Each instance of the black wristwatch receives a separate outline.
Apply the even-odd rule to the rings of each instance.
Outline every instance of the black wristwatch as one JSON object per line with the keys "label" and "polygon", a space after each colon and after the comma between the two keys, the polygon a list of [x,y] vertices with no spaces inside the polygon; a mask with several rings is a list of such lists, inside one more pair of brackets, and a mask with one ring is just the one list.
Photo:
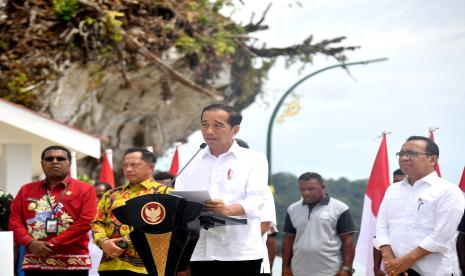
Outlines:
{"label": "black wristwatch", "polygon": [[350,273],[353,274],[355,273],[355,269],[351,267],[347,266],[343,266],[340,270],[341,271],[345,271]]}
{"label": "black wristwatch", "polygon": [[128,245],[127,241],[123,240],[121,240],[118,242],[118,246],[123,249],[125,249],[129,246]]}

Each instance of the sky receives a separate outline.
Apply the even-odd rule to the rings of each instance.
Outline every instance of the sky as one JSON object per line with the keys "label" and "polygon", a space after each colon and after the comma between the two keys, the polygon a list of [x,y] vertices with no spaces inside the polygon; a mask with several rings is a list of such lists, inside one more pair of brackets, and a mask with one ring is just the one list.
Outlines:
{"label": "sky", "polygon": [[[465,74],[463,69],[465,65],[465,0],[435,1],[401,1],[393,0],[379,1],[357,0],[301,0],[301,7],[293,1],[274,1],[265,21],[270,30],[253,34],[257,41],[271,47],[283,47],[299,43],[310,35],[317,41],[343,36],[348,38],[341,44],[347,46],[362,46],[358,51],[347,52],[348,62],[387,57],[389,61],[349,67],[350,75],[342,69],[332,69],[308,79],[287,98],[278,115],[282,114],[288,103],[297,102],[300,110],[293,116],[285,117],[282,123],[275,123],[273,128],[272,173],[289,172],[297,176],[307,171],[319,172],[324,178],[346,177],[351,180],[365,179],[369,177],[381,140],[378,136],[384,131],[392,133],[387,136],[388,152],[391,172],[398,168],[395,153],[399,151],[404,141],[411,135],[427,136],[429,127],[440,127],[434,134],[440,149],[439,163],[443,177],[455,183],[459,183],[465,164]],[[242,112],[244,117],[238,137],[247,141],[252,148],[266,153],[266,136],[268,121],[279,99],[296,81],[317,70],[336,63],[333,59],[322,56],[315,56],[313,63],[302,68],[299,64],[287,69],[280,59],[271,71],[263,89],[263,94],[257,98],[256,102]],[[253,11],[257,20],[267,5],[268,1],[244,1],[245,5],[232,15],[235,20],[248,23]],[[203,139],[198,131],[189,138],[189,143],[179,148],[181,167],[195,152]],[[170,148],[158,162],[158,170],[168,169],[173,152]]]}

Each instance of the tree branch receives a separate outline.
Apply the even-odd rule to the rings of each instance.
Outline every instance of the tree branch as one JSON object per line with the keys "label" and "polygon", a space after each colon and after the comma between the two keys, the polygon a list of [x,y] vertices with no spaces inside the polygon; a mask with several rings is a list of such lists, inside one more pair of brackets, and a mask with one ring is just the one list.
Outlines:
{"label": "tree branch", "polygon": [[266,25],[261,25],[264,21],[267,14],[271,7],[272,3],[269,3],[268,5],[262,14],[262,15],[258,22],[254,23],[252,22],[253,20],[252,18],[251,21],[248,25],[244,26],[245,31],[248,33],[264,30],[268,29],[269,27]]}
{"label": "tree branch", "polygon": [[162,61],[161,59],[151,52],[148,49],[135,39],[130,36],[126,34],[125,37],[126,41],[132,44],[137,47],[142,54],[149,58],[158,66],[162,68],[168,72],[172,78],[178,81],[186,86],[211,97],[218,101],[224,100],[222,99],[224,98],[220,96],[211,91],[204,88],[198,85],[186,78],[177,71]]}
{"label": "tree branch", "polygon": [[282,56],[287,56],[291,57],[296,56],[300,56],[301,58],[310,56],[318,53],[332,56],[339,60],[344,57],[344,51],[355,50],[359,48],[359,46],[337,47],[331,47],[330,44],[339,43],[347,37],[339,37],[329,40],[324,40],[318,43],[312,45],[312,35],[301,44],[293,45],[288,47],[282,48],[257,48],[252,46],[248,46],[248,48],[251,52],[260,57],[271,58]]}
{"label": "tree branch", "polygon": [[[170,76],[174,79],[188,87],[196,91],[211,97],[217,101],[223,100],[223,97],[220,96],[213,92],[198,85],[185,77],[179,72],[165,63],[148,49],[144,45],[128,34],[122,30],[122,34],[126,41],[136,47],[140,52],[142,54],[153,61],[154,64],[159,67],[163,70],[169,73]],[[85,0],[77,0],[82,4],[95,10],[101,15],[105,15],[105,13],[96,3]]]}

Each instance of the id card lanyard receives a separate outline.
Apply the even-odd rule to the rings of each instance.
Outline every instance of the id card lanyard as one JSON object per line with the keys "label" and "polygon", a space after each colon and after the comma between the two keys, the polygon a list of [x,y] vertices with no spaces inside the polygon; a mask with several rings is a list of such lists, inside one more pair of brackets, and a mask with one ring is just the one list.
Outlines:
{"label": "id card lanyard", "polygon": [[50,217],[47,217],[45,223],[45,229],[46,233],[51,234],[57,234],[58,232],[58,219],[54,218],[57,211],[58,206],[67,190],[69,183],[65,186],[65,188],[56,202],[54,208],[52,207],[51,198],[51,189],[46,191],[46,198],[51,210],[51,212]]}
{"label": "id card lanyard", "polygon": [[49,218],[53,219],[57,211],[58,206],[67,190],[69,183],[68,183],[63,191],[60,195],[57,201],[56,201],[54,209],[52,206],[51,199],[51,191],[47,190],[46,194],[46,198],[51,210],[51,217]]}

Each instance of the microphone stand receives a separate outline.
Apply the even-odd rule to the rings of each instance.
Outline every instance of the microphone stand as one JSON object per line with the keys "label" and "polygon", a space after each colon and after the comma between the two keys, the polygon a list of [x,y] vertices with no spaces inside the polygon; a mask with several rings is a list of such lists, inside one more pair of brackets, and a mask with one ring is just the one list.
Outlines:
{"label": "microphone stand", "polygon": [[178,173],[170,182],[168,186],[171,186],[172,184],[177,178],[186,168],[190,163],[202,149],[204,149],[207,145],[206,143],[202,143],[199,148],[196,152],[183,167]]}

